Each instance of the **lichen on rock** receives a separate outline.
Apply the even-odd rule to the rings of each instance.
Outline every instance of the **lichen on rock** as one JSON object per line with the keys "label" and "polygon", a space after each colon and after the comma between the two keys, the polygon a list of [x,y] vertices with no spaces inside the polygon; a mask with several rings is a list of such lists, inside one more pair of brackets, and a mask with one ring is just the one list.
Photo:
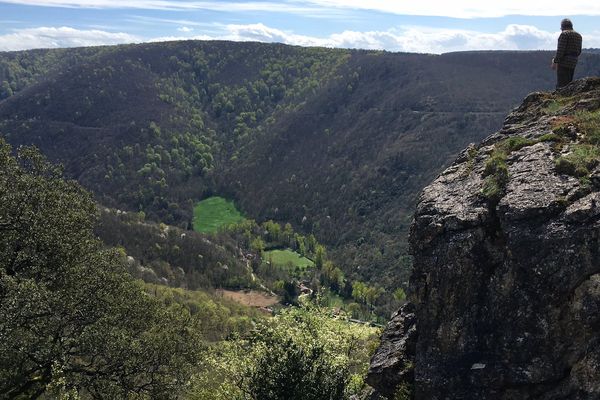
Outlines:
{"label": "lichen on rock", "polygon": [[600,79],[590,78],[578,81],[555,93],[533,93],[507,117],[504,127],[478,145],[472,145],[422,193],[417,206],[410,238],[414,264],[408,293],[409,302],[395,315],[383,334],[381,345],[373,358],[367,381],[379,391],[391,398],[399,385],[411,386],[414,399],[600,399],[600,138]]}

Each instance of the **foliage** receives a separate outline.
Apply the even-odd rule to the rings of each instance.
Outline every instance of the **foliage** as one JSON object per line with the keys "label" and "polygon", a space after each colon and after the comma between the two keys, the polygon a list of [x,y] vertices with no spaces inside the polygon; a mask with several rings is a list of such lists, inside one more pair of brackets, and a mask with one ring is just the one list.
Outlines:
{"label": "foliage", "polygon": [[200,344],[196,328],[197,322],[187,311],[176,305],[166,307],[144,292],[144,288],[126,273],[122,253],[103,249],[92,233],[95,211],[91,196],[73,182],[63,180],[59,169],[47,163],[35,150],[28,148],[20,149],[17,158],[10,155],[10,147],[0,142],[0,282],[0,392],[9,397],[36,398],[45,393],[51,397],[78,393],[96,398],[175,398],[186,385],[199,356]]}
{"label": "foliage", "polygon": [[394,298],[398,301],[402,302],[406,300],[406,294],[403,288],[399,288],[394,291]]}
{"label": "foliage", "polygon": [[517,136],[513,136],[496,144],[485,164],[483,176],[485,178],[481,194],[493,204],[497,204],[504,194],[505,188],[509,178],[508,168],[506,161],[511,152],[519,150],[524,147],[534,145],[536,141]]}
{"label": "foliage", "polygon": [[243,215],[238,211],[233,202],[217,196],[214,196],[201,201],[194,208],[194,214],[193,225],[195,231],[206,233],[214,233],[232,224],[234,224],[244,219]]}
{"label": "foliage", "polygon": [[560,142],[564,139],[563,138],[555,133],[549,133],[541,136],[538,139],[539,142]]}
{"label": "foliage", "polygon": [[[273,44],[193,41],[120,46],[4,53],[0,54],[0,86],[5,80],[13,92],[22,94],[0,102],[0,132],[14,144],[35,143],[49,158],[65,163],[67,176],[76,177],[103,205],[136,213],[143,210],[148,221],[158,221],[188,230],[192,225],[194,201],[216,193],[236,200],[247,215],[259,221],[290,223],[301,237],[314,234],[320,243],[328,246],[328,256],[350,281],[358,280],[389,289],[382,315],[392,312],[391,290],[406,283],[412,263],[406,240],[417,195],[469,142],[477,142],[500,126],[505,115],[526,93],[553,86],[552,76],[542,72],[546,53],[463,53],[438,56],[350,50],[306,48]],[[592,56],[581,61],[578,70],[594,72],[597,67]],[[306,256],[308,242],[286,245]]]}
{"label": "foliage", "polygon": [[261,322],[250,335],[231,341],[216,349],[206,358],[205,371],[196,376],[190,397],[196,399],[334,399],[347,398],[362,388],[362,378],[366,372],[370,355],[376,345],[377,329],[333,319],[322,310],[313,308],[294,308],[284,310],[274,318]]}
{"label": "foliage", "polygon": [[570,147],[571,152],[569,154],[559,157],[556,161],[556,168],[558,172],[580,177],[589,175],[591,169],[600,162],[600,148],[594,145],[588,144],[575,144]]}
{"label": "foliage", "polygon": [[244,306],[232,300],[228,300],[215,294],[208,292],[187,290],[179,288],[171,288],[160,285],[146,284],[146,291],[166,306],[179,305],[185,308],[199,323],[196,328],[205,341],[214,342],[224,340],[237,334],[243,334],[251,330],[256,321],[264,319],[264,315],[254,308]]}
{"label": "foliage", "polygon": [[412,389],[408,384],[404,383],[401,383],[394,394],[393,400],[408,400],[412,399]]}
{"label": "foliage", "polygon": [[102,209],[99,221],[94,230],[106,245],[122,247],[130,258],[128,263],[129,271],[135,276],[147,282],[165,284],[176,287],[185,287],[191,289],[208,289],[218,287],[224,287],[233,289],[253,287],[254,281],[244,261],[239,258],[238,246],[228,235],[220,233],[209,236],[192,231],[182,230],[172,226],[145,221],[139,213],[132,213]]}
{"label": "foliage", "polygon": [[576,113],[574,121],[577,126],[581,131],[583,133],[585,142],[594,145],[600,145],[600,110],[597,110],[593,112],[587,111],[583,111]]}

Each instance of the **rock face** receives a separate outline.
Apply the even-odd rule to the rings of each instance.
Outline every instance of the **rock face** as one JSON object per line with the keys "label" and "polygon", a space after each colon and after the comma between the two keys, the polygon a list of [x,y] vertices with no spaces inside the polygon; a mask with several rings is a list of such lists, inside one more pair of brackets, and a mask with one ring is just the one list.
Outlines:
{"label": "rock face", "polygon": [[390,322],[382,338],[382,344],[373,358],[367,381],[379,391],[391,398],[397,387],[411,388],[414,399],[600,399],[600,79],[579,80],[556,93],[533,93],[506,119],[504,127],[477,146],[472,145],[421,194],[409,237],[415,262],[409,289],[409,301]]}

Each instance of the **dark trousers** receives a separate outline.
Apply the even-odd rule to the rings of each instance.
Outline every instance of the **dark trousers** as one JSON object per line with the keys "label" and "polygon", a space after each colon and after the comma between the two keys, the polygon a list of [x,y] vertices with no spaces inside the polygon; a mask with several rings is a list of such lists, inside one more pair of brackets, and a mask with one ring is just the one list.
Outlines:
{"label": "dark trousers", "polygon": [[558,89],[565,86],[571,82],[572,82],[574,74],[575,69],[564,67],[563,67],[559,65],[557,68],[557,84],[556,88]]}

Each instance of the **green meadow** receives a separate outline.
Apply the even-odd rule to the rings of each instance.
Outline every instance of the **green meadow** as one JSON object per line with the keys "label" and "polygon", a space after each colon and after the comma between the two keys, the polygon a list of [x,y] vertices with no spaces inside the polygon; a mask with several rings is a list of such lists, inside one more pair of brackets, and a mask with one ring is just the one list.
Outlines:
{"label": "green meadow", "polygon": [[205,233],[215,233],[220,229],[226,226],[242,221],[244,217],[236,207],[233,202],[222,197],[214,196],[201,201],[194,207],[193,227],[195,231]]}
{"label": "green meadow", "polygon": [[270,261],[274,265],[280,266],[284,267],[290,264],[295,267],[306,268],[314,266],[314,262],[307,258],[302,256],[296,252],[288,249],[283,250],[274,250],[266,251],[263,256],[264,259]]}

